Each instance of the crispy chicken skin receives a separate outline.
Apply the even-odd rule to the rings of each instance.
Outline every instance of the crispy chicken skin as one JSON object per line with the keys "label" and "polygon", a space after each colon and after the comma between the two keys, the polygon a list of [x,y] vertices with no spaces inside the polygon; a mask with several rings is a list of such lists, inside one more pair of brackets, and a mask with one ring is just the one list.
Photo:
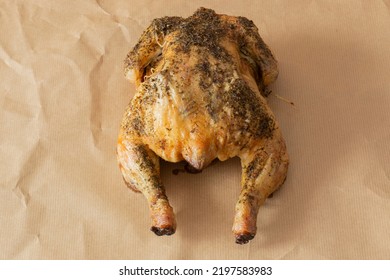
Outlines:
{"label": "crispy chicken skin", "polygon": [[151,230],[158,235],[172,235],[176,229],[175,215],[167,197],[160,177],[159,158],[172,162],[186,161],[194,168],[200,170],[206,167],[215,159],[223,161],[237,156],[241,159],[242,171],[241,190],[235,209],[233,232],[237,243],[245,244],[255,236],[257,215],[259,208],[264,202],[285,180],[289,161],[284,140],[281,134],[278,123],[268,106],[265,98],[268,94],[267,86],[275,80],[278,74],[277,63],[269,49],[259,35],[258,30],[252,21],[245,18],[216,14],[213,10],[201,8],[188,18],[174,17],[156,18],[144,32],[136,45],[129,53],[125,61],[125,76],[137,86],[137,92],[126,109],[121,125],[117,148],[117,154],[120,168],[127,186],[137,192],[141,192],[147,199],[151,215],[152,223]]}

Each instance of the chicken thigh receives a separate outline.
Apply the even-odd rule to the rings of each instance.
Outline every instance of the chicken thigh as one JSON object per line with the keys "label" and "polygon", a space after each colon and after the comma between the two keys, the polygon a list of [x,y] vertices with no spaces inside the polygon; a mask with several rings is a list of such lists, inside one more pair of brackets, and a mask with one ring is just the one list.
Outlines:
{"label": "chicken thigh", "polygon": [[158,235],[172,235],[176,229],[175,217],[160,177],[159,158],[172,162],[186,161],[194,169],[201,170],[209,165],[215,158],[223,161],[237,156],[241,159],[242,171],[241,190],[235,209],[233,232],[237,243],[245,244],[255,236],[258,211],[268,196],[274,192],[285,180],[289,161],[284,140],[277,122],[265,99],[269,92],[266,87],[275,80],[278,74],[277,63],[271,52],[261,38],[254,23],[246,18],[216,14],[213,10],[201,8],[188,18],[174,17],[156,18],[144,32],[136,45],[129,53],[125,61],[125,76],[137,86],[135,95],[126,109],[120,128],[117,149],[117,154],[120,168],[127,186],[137,192],[141,192],[147,199],[151,216],[151,230]]}

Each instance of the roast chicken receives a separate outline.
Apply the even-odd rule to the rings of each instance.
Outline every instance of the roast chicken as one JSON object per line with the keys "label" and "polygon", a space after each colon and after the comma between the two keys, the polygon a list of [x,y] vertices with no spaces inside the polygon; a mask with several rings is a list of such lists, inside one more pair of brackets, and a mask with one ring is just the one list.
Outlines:
{"label": "roast chicken", "polygon": [[151,217],[151,230],[158,235],[170,235],[176,232],[176,224],[174,212],[168,200],[160,174],[160,158],[170,162],[186,161],[194,170],[201,170],[205,168],[215,159],[222,161],[239,156],[242,167],[241,191],[235,208],[233,228],[236,243],[244,244],[255,237],[258,210],[265,201],[285,180],[289,161],[285,143],[278,124],[265,99],[269,93],[266,87],[278,77],[277,61],[260,36],[254,23],[246,18],[217,14],[212,9],[200,8],[191,17],[164,17],[153,20],[151,24],[143,33],[138,42],[125,58],[125,77],[136,85],[136,92],[125,112],[120,128],[117,149],[117,155],[121,172],[128,187],[136,192],[141,192],[147,199]]}

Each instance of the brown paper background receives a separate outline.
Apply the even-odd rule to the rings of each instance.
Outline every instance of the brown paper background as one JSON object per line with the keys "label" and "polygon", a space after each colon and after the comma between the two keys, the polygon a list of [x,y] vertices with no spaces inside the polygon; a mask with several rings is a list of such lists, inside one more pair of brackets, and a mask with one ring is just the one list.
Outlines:
{"label": "brown paper background", "polygon": [[[12,1],[0,0],[0,161],[0,259],[390,259],[390,1],[287,1],[136,1],[132,0],[76,1],[58,0]],[[177,217],[178,226],[176,234],[170,237],[158,237],[149,231],[150,222],[146,201],[141,195],[130,192],[124,185],[116,162],[115,147],[119,124],[125,107],[136,89],[123,78],[123,59],[153,18],[169,15],[189,16],[200,6],[210,7],[221,13],[244,16],[252,19],[279,61],[281,75],[271,89],[275,93],[294,102],[295,107],[271,96],[269,102],[281,125],[291,158],[288,178],[282,189],[260,209],[258,220],[258,235],[246,246],[235,245],[231,231],[235,202],[238,196],[240,180],[240,162],[236,159],[213,165],[197,175],[186,174],[172,175],[172,170],[181,164],[162,163],[162,177]]]}

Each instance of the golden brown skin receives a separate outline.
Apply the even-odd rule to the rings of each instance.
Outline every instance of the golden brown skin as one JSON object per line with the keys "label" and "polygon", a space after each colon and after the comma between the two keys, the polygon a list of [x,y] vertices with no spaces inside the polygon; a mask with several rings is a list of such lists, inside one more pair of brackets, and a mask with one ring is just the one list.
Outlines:
{"label": "golden brown skin", "polygon": [[129,53],[125,62],[125,76],[137,85],[137,92],[127,108],[122,121],[118,142],[117,153],[120,166],[125,181],[130,188],[143,194],[148,201],[152,220],[152,231],[159,235],[169,235],[174,233],[176,228],[175,218],[160,178],[159,157],[171,162],[187,161],[194,168],[200,170],[206,167],[216,158],[223,161],[236,156],[240,157],[242,165],[241,191],[236,207],[233,230],[237,243],[242,244],[246,243],[255,236],[258,210],[268,196],[274,192],[285,180],[288,166],[288,155],[278,124],[265,99],[268,93],[266,87],[276,79],[278,74],[277,63],[271,52],[260,37],[257,29],[253,22],[245,18],[216,14],[213,10],[200,8],[190,18],[170,17],[155,19],[142,35],[138,43]]}

